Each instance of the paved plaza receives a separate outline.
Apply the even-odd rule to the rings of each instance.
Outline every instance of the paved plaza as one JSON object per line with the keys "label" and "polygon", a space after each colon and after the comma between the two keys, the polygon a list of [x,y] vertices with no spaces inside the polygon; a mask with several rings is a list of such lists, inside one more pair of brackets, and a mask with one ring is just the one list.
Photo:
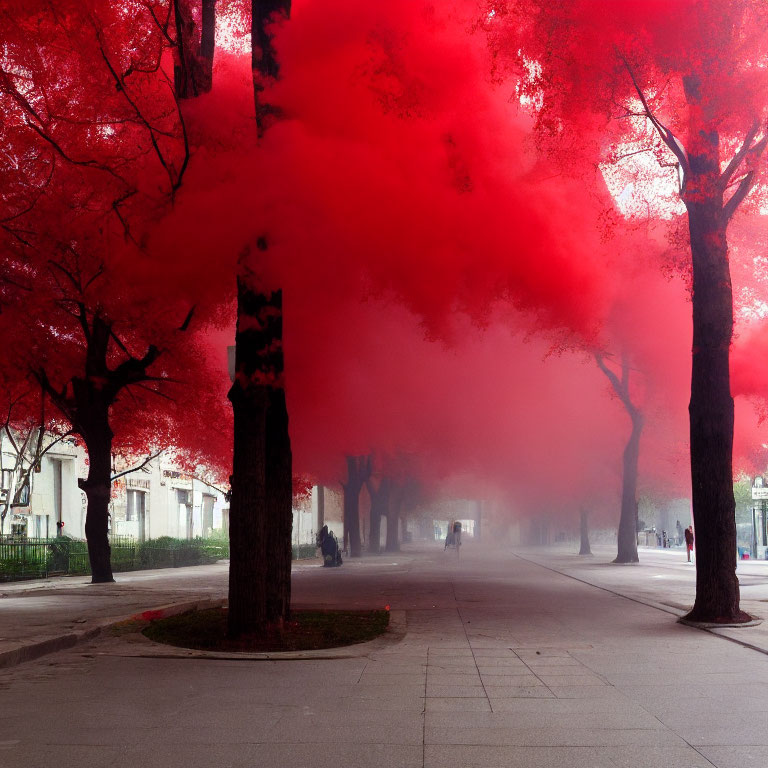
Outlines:
{"label": "paved plaza", "polygon": [[[5,768],[73,768],[139,766],[143,768],[330,767],[540,768],[764,768],[768,763],[768,654],[768,632],[762,625],[723,637],[675,623],[692,598],[695,573],[680,552],[642,551],[639,566],[609,566],[610,549],[582,559],[567,550],[489,551],[470,541],[463,546],[461,560],[434,545],[347,562],[341,569],[322,569],[314,562],[298,563],[294,579],[294,605],[339,607],[392,607],[394,633],[370,644],[294,658],[228,659],[127,640],[101,627],[157,606],[222,599],[226,593],[226,565],[118,575],[118,584],[89,586],[83,578],[0,586],[0,767]],[[757,613],[768,597],[768,563],[739,564],[746,609]],[[72,646],[20,664],[24,647],[41,654],[63,644]]]}

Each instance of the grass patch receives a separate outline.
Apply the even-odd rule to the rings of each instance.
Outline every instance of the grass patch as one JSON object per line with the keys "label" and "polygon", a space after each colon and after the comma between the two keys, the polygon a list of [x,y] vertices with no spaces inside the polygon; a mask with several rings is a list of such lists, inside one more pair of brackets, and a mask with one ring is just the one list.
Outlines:
{"label": "grass patch", "polygon": [[215,608],[198,611],[193,611],[166,618],[153,620],[143,631],[144,635],[154,641],[181,647],[202,650],[236,652],[295,651],[324,649],[349,645],[369,641],[379,636],[387,629],[390,614],[384,610],[360,611],[338,611],[296,610],[292,612],[291,620],[281,628],[272,628],[263,636],[245,636],[235,640],[227,637],[227,608]]}

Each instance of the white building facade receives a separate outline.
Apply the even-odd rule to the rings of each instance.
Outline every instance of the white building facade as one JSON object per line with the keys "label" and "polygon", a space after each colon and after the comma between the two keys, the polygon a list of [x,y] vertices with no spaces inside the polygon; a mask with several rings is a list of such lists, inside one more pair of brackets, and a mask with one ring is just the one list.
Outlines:
{"label": "white building facade", "polygon": [[[222,490],[193,475],[181,471],[171,458],[162,453],[139,470],[120,476],[113,482],[109,527],[112,534],[131,536],[139,540],[154,539],[166,536],[184,539],[228,534],[229,505]],[[2,534],[16,533],[36,538],[53,538],[60,533],[75,538],[85,538],[86,494],[78,487],[78,478],[87,476],[87,458],[84,448],[75,438],[68,437],[58,442],[49,449],[29,476],[29,492],[22,495],[23,504],[9,509],[2,527]],[[3,502],[14,495],[19,478],[14,447],[4,434],[0,446],[3,456],[0,496]]]}

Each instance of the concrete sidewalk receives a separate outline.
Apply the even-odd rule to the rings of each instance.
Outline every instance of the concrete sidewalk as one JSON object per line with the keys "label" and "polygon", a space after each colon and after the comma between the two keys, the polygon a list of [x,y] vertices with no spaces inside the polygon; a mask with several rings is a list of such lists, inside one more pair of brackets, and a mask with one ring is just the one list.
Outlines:
{"label": "concrete sidewalk", "polygon": [[[550,570],[555,553],[546,554],[547,568],[509,553],[483,551],[467,541],[459,560],[439,547],[353,561],[339,569],[302,568],[294,580],[295,601],[303,604],[372,606],[387,604],[407,615],[406,635],[393,645],[352,647],[344,658],[261,661],[165,658],[148,642],[140,655],[109,634],[37,661],[0,670],[0,764],[5,768],[83,768],[140,764],[145,768],[375,767],[476,768],[539,766],[546,768],[737,768],[764,768],[768,763],[768,660],[765,655],[674,621],[674,615]],[[136,583],[148,596],[173,593],[188,596],[205,583],[207,598],[221,590],[225,573],[208,570],[167,592]],[[635,573],[640,584],[653,572],[635,568],[618,568],[629,582]],[[83,587],[80,602],[86,604],[94,590]],[[120,606],[138,604],[125,595]]]}
{"label": "concrete sidewalk", "polygon": [[[89,577],[60,577],[0,584],[0,668],[11,666],[72,646],[95,637],[112,624],[148,610],[170,613],[219,603],[226,598],[228,587],[228,561],[211,565],[118,573],[114,584],[91,585]],[[320,564],[319,559],[294,562],[294,572],[297,578],[302,571]]]}
{"label": "concrete sidewalk", "polygon": [[[689,611],[695,599],[696,579],[695,562],[687,562],[685,551],[680,549],[639,548],[640,563],[619,565],[611,562],[616,555],[615,547],[599,546],[593,548],[593,556],[578,556],[576,546],[561,545],[552,547],[519,549],[517,555],[557,572],[681,617]],[[740,580],[741,608],[757,619],[768,619],[768,561],[737,561],[737,575]],[[708,631],[768,654],[768,621],[763,621],[758,626],[738,628],[715,628]]]}

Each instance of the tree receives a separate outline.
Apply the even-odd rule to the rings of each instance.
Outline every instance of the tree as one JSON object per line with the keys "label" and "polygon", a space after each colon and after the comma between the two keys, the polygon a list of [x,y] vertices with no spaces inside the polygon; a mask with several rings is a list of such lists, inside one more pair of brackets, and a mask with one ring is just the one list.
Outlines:
{"label": "tree", "polygon": [[591,555],[592,553],[589,538],[589,520],[588,522],[589,512],[584,506],[580,510],[580,546],[579,555]]}
{"label": "tree", "polygon": [[406,488],[402,485],[395,488],[394,492],[392,493],[387,511],[387,524],[386,543],[385,548],[387,552],[397,552],[400,548],[400,523],[403,507],[405,502]]}
{"label": "tree", "polygon": [[[379,553],[381,549],[381,522],[382,516],[388,517],[391,504],[392,482],[388,476],[381,476],[376,483],[370,475],[365,481],[371,501],[368,551],[372,553]],[[389,521],[386,529],[389,531]]]}
{"label": "tree", "polygon": [[618,552],[614,562],[619,563],[638,562],[637,539],[637,486],[640,439],[644,422],[642,411],[632,400],[630,392],[630,362],[626,352],[622,354],[620,377],[608,367],[602,354],[598,352],[594,354],[597,365],[609,380],[614,391],[621,401],[630,417],[632,426],[631,433],[623,453],[622,490],[620,519],[617,540]]}
{"label": "tree", "polygon": [[179,190],[190,156],[184,121],[162,66],[167,41],[152,5],[143,4],[128,15],[124,7],[62,3],[51,8],[48,3],[17,3],[2,12],[7,41],[0,71],[0,96],[7,142],[3,162],[9,181],[1,198],[5,273],[24,276],[24,281],[12,280],[15,295],[8,295],[3,323],[12,335],[26,334],[28,345],[10,363],[19,381],[34,376],[74,432],[83,436],[88,452],[89,474],[78,482],[88,498],[86,533],[94,583],[113,581],[107,532],[114,428],[135,433],[135,412],[125,419],[124,399],[129,396],[136,411],[157,409],[143,397],[168,397],[161,385],[177,382],[173,373],[192,370],[190,358],[181,362],[185,351],[194,357],[193,348],[178,342],[191,323],[195,307],[169,290],[160,298],[130,271],[135,261],[142,267],[145,236]]}
{"label": "tree", "polygon": [[691,396],[689,408],[693,512],[697,535],[697,587],[695,604],[688,620],[741,623],[749,618],[739,607],[732,475],[733,407],[729,381],[729,357],[733,328],[733,306],[727,242],[728,223],[756,186],[765,165],[763,158],[768,140],[766,70],[760,63],[768,51],[767,6],[758,0],[686,0],[672,6],[636,3],[610,5],[591,0],[554,4],[538,0],[494,4],[485,22],[499,51],[513,61],[521,78],[520,92],[535,107],[537,128],[542,144],[572,169],[585,159],[600,162],[617,155],[616,147],[639,136],[645,140],[637,152],[645,151],[670,170],[688,218],[693,309]]}
{"label": "tree", "polygon": [[347,456],[346,460],[347,466],[347,482],[342,484],[344,497],[343,506],[344,532],[344,544],[352,557],[360,557],[362,551],[360,532],[359,503],[360,492],[371,476],[372,470],[372,455],[365,456]]}
{"label": "tree", "polygon": [[[125,389],[158,380],[148,372],[159,356],[161,350],[151,345],[141,357],[133,356],[116,333],[110,320],[98,309],[90,313],[84,302],[79,302],[74,312],[81,326],[85,345],[84,370],[57,387],[52,383],[44,366],[34,372],[42,388],[70,424],[73,432],[81,436],[85,442],[89,460],[88,476],[77,481],[87,498],[87,511],[85,529],[93,583],[114,582],[110,558],[111,552],[108,535],[109,511],[112,483],[112,444],[114,435],[110,421],[110,411]],[[125,353],[125,358],[115,367],[109,363],[114,344]],[[68,277],[82,290],[75,275],[68,272]]]}
{"label": "tree", "polygon": [[212,86],[215,45],[216,11],[216,0],[200,0],[200,30],[196,22],[191,0],[172,0],[168,5],[166,18],[162,23],[155,14],[158,24],[169,39],[168,27],[171,13],[175,22],[176,36],[172,42],[174,49],[174,88],[178,98],[185,99],[209,92]]}
{"label": "tree", "polygon": [[[255,247],[245,251],[238,264],[237,295],[236,374],[229,396],[233,408],[235,441],[230,512],[231,561],[230,566],[228,632],[233,636],[249,632],[263,632],[268,624],[280,624],[288,618],[290,606],[292,464],[283,373],[282,326],[282,290],[265,288],[259,273],[258,255],[268,249],[268,234],[259,234]],[[290,12],[290,0],[253,0],[251,4],[251,45],[256,131],[262,136],[274,111],[263,97],[264,90],[280,74],[276,53],[272,44],[273,30],[271,26],[278,18],[286,19]],[[275,544],[266,551],[267,537]]]}

